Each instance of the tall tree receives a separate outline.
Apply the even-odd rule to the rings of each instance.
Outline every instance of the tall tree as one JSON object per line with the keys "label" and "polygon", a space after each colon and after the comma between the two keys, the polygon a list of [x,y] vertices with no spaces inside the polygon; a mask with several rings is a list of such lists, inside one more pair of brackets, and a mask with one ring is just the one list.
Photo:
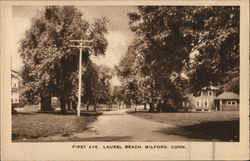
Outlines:
{"label": "tall tree", "polygon": [[102,65],[98,66],[97,65],[98,77],[98,94],[97,92],[98,99],[98,103],[109,103],[111,95],[111,81],[113,74],[112,70],[108,66]]}
{"label": "tall tree", "polygon": [[90,103],[91,104],[95,106],[96,106],[98,99],[98,73],[96,65],[90,61],[88,61],[88,63],[86,65],[86,71],[84,72],[83,79],[83,87],[84,85],[83,92],[83,100],[87,105],[87,111]]}
{"label": "tall tree", "polygon": [[[136,53],[137,48],[136,48],[139,42],[140,41],[135,39],[132,44],[128,48],[128,50],[125,56],[123,57],[118,66],[115,67],[116,73],[119,77],[121,81],[122,87],[120,87],[119,91],[123,93],[123,100],[126,104],[130,105],[132,103],[138,103],[141,98],[140,95],[139,84],[139,80],[141,76],[142,76],[140,72],[141,66],[140,67],[141,60],[140,55]],[[117,97],[119,97],[119,94],[117,93],[118,94]]]}
{"label": "tall tree", "polygon": [[[120,70],[123,75],[127,77],[126,81],[133,79],[132,82],[136,82],[139,86],[141,96],[148,97],[149,102],[152,106],[156,103],[163,100],[168,105],[175,108],[179,106],[182,100],[185,100],[185,93],[194,92],[205,86],[211,85],[220,85],[228,88],[230,83],[234,84],[233,88],[237,87],[239,72],[239,7],[222,7],[218,6],[200,7],[184,7],[180,6],[176,7],[154,6],[138,6],[138,12],[129,14],[131,31],[135,32],[137,39],[137,43],[133,42],[132,52],[128,52],[124,59],[121,61]],[[132,69],[138,69],[137,73]]]}
{"label": "tall tree", "polygon": [[[224,7],[218,6],[211,6],[209,7],[201,7],[196,9],[192,15],[193,19],[192,20],[195,25],[192,29],[196,33],[197,37],[197,42],[193,50],[199,51],[194,56],[193,60],[191,64],[190,78],[191,90],[196,91],[202,87],[210,85],[221,86],[225,90],[229,90],[239,93],[239,7],[231,6]],[[230,85],[232,87],[230,90]]]}
{"label": "tall tree", "polygon": [[[75,48],[70,48],[70,40],[75,39],[93,40],[93,55],[103,55],[107,46],[107,41],[104,35],[107,33],[106,24],[107,20],[104,18],[96,19],[92,25],[90,23],[83,19],[83,14],[76,8],[72,6],[49,6],[36,17],[32,19],[32,24],[30,29],[26,32],[24,37],[21,41],[20,50],[24,65],[22,71],[22,75],[26,89],[26,95],[28,99],[37,96],[41,97],[41,100],[52,96],[56,96],[60,98],[61,112],[66,112],[65,104],[72,93],[72,91],[76,85],[74,80],[76,79],[74,73],[77,72],[79,50]],[[86,63],[89,59],[90,53],[87,51],[83,51],[83,63]],[[50,107],[49,104],[44,106]]]}
{"label": "tall tree", "polygon": [[[139,54],[142,58],[141,68],[140,68],[144,79],[141,83],[145,88],[148,94],[150,104],[152,105],[160,101],[165,101],[173,106],[177,107],[182,99],[184,99],[183,94],[182,94],[185,88],[176,87],[177,81],[182,81],[182,75],[183,69],[189,61],[189,54],[193,48],[194,38],[194,34],[187,29],[188,24],[187,21],[190,10],[186,7],[173,7],[151,6],[140,6],[137,13],[129,13],[131,30],[135,32],[136,36],[140,39]],[[177,83],[180,85],[183,83]]]}

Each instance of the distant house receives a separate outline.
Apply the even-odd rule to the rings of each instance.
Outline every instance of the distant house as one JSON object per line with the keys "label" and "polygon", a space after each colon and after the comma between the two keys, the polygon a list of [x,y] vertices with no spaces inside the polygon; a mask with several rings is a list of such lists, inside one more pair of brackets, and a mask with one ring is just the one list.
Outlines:
{"label": "distant house", "polygon": [[218,88],[213,86],[208,86],[210,87],[205,87],[203,88],[199,91],[197,96],[195,96],[192,94],[189,95],[189,97],[188,101],[183,102],[183,108],[187,110],[196,111],[235,111],[239,110],[239,95],[236,94],[232,92],[225,92],[217,96],[217,94],[219,90]]}
{"label": "distant house", "polygon": [[21,79],[18,73],[19,72],[17,72],[13,70],[11,70],[11,101],[12,105],[15,105],[16,106],[20,104],[20,89]]}
{"label": "distant house", "polygon": [[215,98],[216,110],[219,111],[235,111],[239,110],[239,95],[236,94],[232,92],[225,92],[221,94]]}
{"label": "distant house", "polygon": [[215,105],[214,101],[217,95],[218,90],[219,90],[218,88],[213,86],[208,86],[210,87],[205,87],[203,88],[199,91],[197,96],[195,96],[192,94],[189,95],[189,100],[185,102],[183,102],[183,107],[191,110],[195,110],[208,111],[213,110],[215,109]]}

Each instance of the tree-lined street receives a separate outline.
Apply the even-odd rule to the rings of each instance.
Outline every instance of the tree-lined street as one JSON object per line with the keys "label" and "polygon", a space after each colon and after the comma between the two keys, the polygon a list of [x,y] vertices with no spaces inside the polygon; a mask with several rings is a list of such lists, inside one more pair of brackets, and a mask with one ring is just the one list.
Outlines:
{"label": "tree-lined street", "polygon": [[[30,26],[25,32],[19,42],[19,51],[22,61],[22,66],[19,72],[22,84],[19,93],[25,105],[22,109],[28,106],[37,110],[27,111],[13,108],[13,127],[13,135],[16,140],[21,141],[33,140],[38,141],[191,141],[239,141],[239,112],[219,112],[216,105],[224,103],[230,110],[239,108],[239,41],[239,7],[235,6],[156,6],[106,7],[106,9],[119,12],[119,14],[103,12],[105,8],[92,6],[94,9],[84,13],[84,7],[74,6],[45,6],[36,15],[32,15]],[[34,136],[29,135],[29,126],[35,126],[34,122],[40,125],[35,128]],[[125,27],[120,25],[122,21],[117,15],[123,16],[127,23]],[[97,59],[104,60],[108,58],[106,63],[98,63]],[[51,122],[52,133],[46,131]],[[102,14],[96,17],[92,17],[91,13]],[[191,124],[187,124],[188,120],[197,120]],[[126,33],[130,33],[129,38],[123,37]],[[20,124],[18,119],[28,121]],[[118,63],[110,65],[116,58]],[[73,125],[78,120],[83,123]],[[216,97],[224,92],[223,97]],[[22,131],[18,126],[25,127]],[[112,82],[116,78],[116,84]],[[201,112],[193,112],[197,109]],[[79,116],[74,118],[73,114]],[[228,129],[234,132],[229,133]],[[195,100],[198,96],[200,100]]]}
{"label": "tree-lined street", "polygon": [[117,72],[121,79],[123,90],[123,94],[127,103],[142,104],[150,104],[150,111],[153,111],[164,102],[164,108],[157,108],[161,111],[172,111],[178,109],[182,106],[182,102],[188,100],[188,95],[192,94],[197,95],[201,88],[210,86],[211,85],[219,87],[220,91],[232,91],[239,94],[239,8],[235,7],[214,7],[210,6],[204,7],[198,7],[174,6],[170,7],[154,6],[138,6],[138,12],[128,14],[130,19],[130,27],[136,36],[128,49],[127,53],[116,68]]}
{"label": "tree-lined street", "polygon": [[31,104],[39,102],[41,103],[41,110],[52,110],[51,101],[51,97],[58,97],[60,101],[61,112],[66,113],[66,105],[70,107],[72,103],[75,109],[75,107],[77,96],[78,79],[77,70],[80,64],[78,63],[80,58],[79,49],[73,48],[74,44],[73,40],[92,41],[91,50],[84,48],[82,50],[82,68],[86,70],[86,76],[82,79],[85,84],[85,89],[80,92],[84,99],[84,103],[89,102],[92,104],[96,104],[98,99],[104,99],[105,95],[97,96],[99,93],[97,86],[106,86],[103,81],[105,77],[100,78],[98,74],[99,71],[97,66],[91,61],[90,56],[92,54],[96,56],[100,55],[104,55],[108,44],[105,35],[107,33],[106,24],[107,20],[103,17],[95,20],[92,24],[82,18],[82,13],[77,8],[70,6],[58,7],[60,6],[47,6],[41,14],[33,18],[32,21],[31,27],[25,34],[24,38],[21,39],[19,51],[23,60],[23,67],[21,71],[22,82],[25,87],[23,91],[27,102]]}
{"label": "tree-lined street", "polygon": [[[126,109],[117,109],[114,111],[106,111],[95,120],[90,121],[86,126],[82,121],[74,131],[69,130],[73,128],[67,128],[60,134],[43,137],[38,137],[28,138],[28,141],[99,141],[109,141],[114,142],[119,141],[130,142],[128,141],[137,142],[141,142],[162,141],[164,142],[173,141],[238,141],[237,127],[238,121],[238,112],[218,113],[176,113],[163,115],[161,116],[156,113],[147,116],[147,113],[126,113],[132,110]],[[227,126],[227,130],[223,130],[220,126]],[[80,127],[85,127],[86,129],[81,132]],[[23,140],[19,137],[19,141],[27,141],[27,138]],[[67,116],[69,121],[73,120]],[[218,121],[217,123],[213,123],[213,121]],[[87,119],[94,119],[93,117]],[[167,120],[163,119],[167,117]],[[205,131],[201,129],[207,129]],[[52,129],[56,127],[51,127]]]}

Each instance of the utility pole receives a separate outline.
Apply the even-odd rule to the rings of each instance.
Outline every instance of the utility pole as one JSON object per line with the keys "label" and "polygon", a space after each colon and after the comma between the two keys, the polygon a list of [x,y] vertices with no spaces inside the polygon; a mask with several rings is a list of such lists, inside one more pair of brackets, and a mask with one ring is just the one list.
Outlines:
{"label": "utility pole", "polygon": [[79,76],[78,92],[78,101],[77,110],[77,114],[78,118],[80,116],[81,100],[81,95],[82,79],[82,53],[83,49],[85,49],[89,51],[90,49],[93,53],[93,50],[91,48],[91,43],[94,41],[88,41],[84,40],[80,39],[82,40],[70,40],[70,42],[76,43],[80,44],[78,45],[73,46],[75,45],[70,46],[73,47],[79,48],[79,74],[78,78]]}

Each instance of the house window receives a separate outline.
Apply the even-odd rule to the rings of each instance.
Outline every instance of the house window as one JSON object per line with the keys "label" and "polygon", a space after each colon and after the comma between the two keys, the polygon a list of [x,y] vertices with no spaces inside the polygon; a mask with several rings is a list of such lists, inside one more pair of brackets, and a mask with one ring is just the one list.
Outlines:
{"label": "house window", "polygon": [[238,104],[237,103],[236,101],[227,101],[227,103],[226,104],[230,106],[234,106]]}
{"label": "house window", "polygon": [[18,88],[18,82],[15,80],[13,80],[12,84],[12,88]]}
{"label": "house window", "polygon": [[208,99],[205,99],[204,106],[205,104],[205,107],[209,106],[209,102]]}
{"label": "house window", "polygon": [[212,96],[213,95],[211,91],[209,91],[208,94],[210,96]]}
{"label": "house window", "polygon": [[197,107],[201,106],[201,100],[197,100],[196,105]]}

